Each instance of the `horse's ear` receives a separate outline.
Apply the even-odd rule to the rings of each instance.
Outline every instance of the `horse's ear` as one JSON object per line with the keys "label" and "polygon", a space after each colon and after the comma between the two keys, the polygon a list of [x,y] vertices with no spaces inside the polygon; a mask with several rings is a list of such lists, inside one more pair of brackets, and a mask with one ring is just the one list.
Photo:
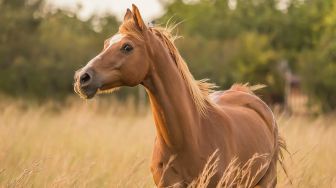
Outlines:
{"label": "horse's ear", "polygon": [[147,29],[147,28],[141,16],[138,8],[133,4],[132,3],[133,17],[136,24],[142,32],[143,31]]}
{"label": "horse's ear", "polygon": [[124,17],[124,22],[132,18],[133,18],[133,14],[130,9],[127,9],[126,13]]}

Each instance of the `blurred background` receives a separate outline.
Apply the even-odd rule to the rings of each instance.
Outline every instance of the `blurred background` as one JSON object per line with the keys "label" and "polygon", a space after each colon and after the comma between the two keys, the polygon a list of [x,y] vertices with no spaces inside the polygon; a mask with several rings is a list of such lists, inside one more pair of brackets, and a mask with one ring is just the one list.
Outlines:
{"label": "blurred background", "polygon": [[[183,37],[176,41],[177,46],[196,79],[208,78],[219,86],[221,90],[227,89],[234,83],[264,84],[268,86],[256,93],[277,112],[281,131],[288,143],[290,152],[296,154],[287,162],[291,166],[289,173],[294,180],[294,187],[332,187],[336,185],[334,158],[336,154],[336,150],[333,146],[336,140],[336,125],[334,115],[336,108],[336,0],[133,0],[101,0],[97,1],[83,0],[0,0],[0,187],[13,187],[17,186],[32,187],[113,187],[117,185],[124,187],[153,187],[149,167],[152,144],[155,134],[154,127],[144,90],[140,87],[122,89],[108,96],[100,96],[90,101],[81,101],[73,92],[73,79],[74,71],[81,67],[102,50],[104,40],[116,33],[125,12],[133,2],[138,6],[146,22],[164,26],[168,23],[177,25],[175,33]],[[290,187],[288,179],[281,175],[279,187]]]}
{"label": "blurred background", "polygon": [[[61,101],[74,94],[72,86],[73,75],[75,70],[84,65],[102,49],[104,39],[108,38],[116,32],[125,11],[133,3],[137,3],[147,22],[153,22],[160,25],[165,25],[169,19],[172,24],[180,23],[177,28],[176,33],[184,37],[177,41],[177,45],[196,79],[209,78],[222,89],[226,89],[236,82],[256,84],[264,84],[268,86],[260,95],[270,104],[277,104],[290,110],[312,110],[316,112],[330,112],[336,108],[336,51],[335,35],[336,17],[336,4],[334,0],[184,0],[168,1],[162,0],[138,1],[96,1],[74,0],[70,1],[60,0],[1,0],[0,5],[0,92],[4,95],[39,101],[49,99]],[[138,98],[141,93],[134,90],[123,90],[115,95],[122,97],[131,96]]]}

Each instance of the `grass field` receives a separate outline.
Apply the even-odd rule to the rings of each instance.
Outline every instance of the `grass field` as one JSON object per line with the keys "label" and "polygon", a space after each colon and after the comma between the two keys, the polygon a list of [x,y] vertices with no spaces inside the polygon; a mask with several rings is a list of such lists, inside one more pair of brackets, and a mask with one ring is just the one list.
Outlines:
{"label": "grass field", "polygon": [[[153,121],[149,109],[143,109],[141,113],[137,113],[131,102],[120,104],[116,102],[103,103],[102,101],[92,101],[88,102],[76,100],[72,100],[64,105],[56,105],[52,103],[47,103],[42,106],[36,105],[29,105],[16,101],[1,102],[0,107],[0,187],[133,187],[154,187],[149,167],[151,155],[155,132]],[[286,140],[292,156],[285,155],[285,162],[294,185],[290,185],[283,172],[279,168],[279,187],[336,187],[336,119],[329,117],[310,118],[306,117],[286,117],[278,116],[281,132]]]}

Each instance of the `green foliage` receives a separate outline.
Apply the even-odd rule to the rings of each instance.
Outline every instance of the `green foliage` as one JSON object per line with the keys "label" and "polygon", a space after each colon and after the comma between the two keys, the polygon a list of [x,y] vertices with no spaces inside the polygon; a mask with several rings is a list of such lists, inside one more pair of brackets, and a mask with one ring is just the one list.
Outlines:
{"label": "green foliage", "polygon": [[235,82],[241,82],[262,83],[271,86],[280,84],[275,63],[276,58],[276,53],[269,47],[267,35],[258,35],[254,33],[244,33],[238,38],[223,41],[209,40],[206,41],[199,37],[187,38],[183,38],[178,44],[191,68],[197,78],[202,78],[207,77],[214,81],[223,88],[230,87]]}
{"label": "green foliage", "polygon": [[269,102],[279,102],[283,101],[283,91],[284,85],[283,80],[277,69],[277,64],[283,57],[283,53],[279,50],[273,44],[276,39],[274,36],[282,20],[283,13],[275,7],[275,1],[258,1],[258,4],[253,1],[237,1],[237,5],[235,8],[229,7],[228,1],[212,1],[204,0],[194,4],[186,4],[181,1],[176,1],[168,6],[167,13],[161,21],[164,22],[172,17],[178,22],[185,20],[180,27],[180,33],[189,35],[178,43],[182,54],[186,59],[197,78],[202,78],[207,77],[214,81],[223,88],[227,88],[236,82],[256,84],[265,84],[269,87],[267,93],[263,93],[265,99]]}
{"label": "green foliage", "polygon": [[[324,111],[330,111],[335,110],[336,104],[336,84],[335,80],[336,76],[336,35],[333,31],[335,30],[330,30],[330,32],[322,37],[315,47],[314,49],[306,51],[302,56],[300,63],[300,70],[304,80],[305,87],[307,92],[311,97],[313,101],[312,102],[318,103]],[[332,27],[335,28],[336,25]]]}
{"label": "green foliage", "polygon": [[[5,26],[0,28],[1,45],[0,50],[0,90],[10,95],[39,98],[63,98],[73,91],[72,87],[72,83],[74,71],[83,65],[101,50],[104,39],[116,31],[119,24],[114,17],[110,16],[105,18],[92,18],[87,21],[81,21],[72,13],[58,10],[54,13],[44,13],[43,15],[41,10],[43,5],[41,1],[4,1],[0,6],[0,25]],[[100,22],[100,32],[96,32],[93,26],[93,22]]]}
{"label": "green foliage", "polygon": [[[164,23],[170,19],[183,23],[179,27],[179,33],[187,36],[178,43],[182,54],[186,59],[197,78],[209,77],[225,89],[235,82],[249,82],[253,84],[259,83],[268,85],[267,92],[262,94],[265,99],[270,102],[284,101],[284,75],[278,67],[281,61],[286,60],[293,72],[299,74],[306,92],[310,95],[313,102],[321,104],[324,111],[334,110],[336,106],[336,83],[334,79],[336,75],[335,42],[336,2],[332,0],[311,0],[307,1],[293,0],[287,1],[287,7],[280,9],[281,1],[275,0],[225,0],[221,1],[211,0],[202,0],[191,3],[186,3],[181,0],[177,0],[167,6],[167,11],[160,21]],[[236,2],[235,6],[229,6],[231,2]]]}
{"label": "green foliage", "polygon": [[[175,22],[182,22],[178,27],[178,34],[185,36],[176,43],[197,79],[208,77],[224,89],[237,82],[256,84],[265,84],[269,87],[261,95],[269,102],[281,102],[284,98],[284,82],[283,73],[278,69],[280,61],[287,60],[293,72],[299,74],[305,90],[315,104],[320,104],[324,111],[330,111],[336,109],[336,83],[334,79],[336,75],[336,37],[335,33],[336,25],[336,2],[332,0],[289,0],[287,6],[279,8],[283,1],[275,0],[200,0],[187,2],[183,0],[176,0],[164,5],[166,12],[158,21],[164,25],[169,19]],[[103,17],[94,16],[86,21],[78,19],[75,13],[59,10],[55,12],[45,12],[43,0],[0,0],[0,91],[14,96],[32,97],[41,99],[50,97],[62,99],[72,93],[72,78],[75,70],[83,65],[101,50],[103,41],[117,30],[119,24],[115,17],[110,15]],[[121,96],[138,91],[122,90]]]}
{"label": "green foliage", "polygon": [[314,14],[315,21],[310,22],[310,26],[314,32],[314,36],[313,38],[314,44],[309,48],[302,52],[299,61],[299,71],[302,77],[302,78],[306,92],[308,93],[312,100],[311,102],[315,104],[317,103],[325,112],[336,110],[336,84],[335,80],[336,76],[336,36],[335,32],[336,26],[336,2],[327,0],[325,1],[313,1],[306,5],[307,9]]}

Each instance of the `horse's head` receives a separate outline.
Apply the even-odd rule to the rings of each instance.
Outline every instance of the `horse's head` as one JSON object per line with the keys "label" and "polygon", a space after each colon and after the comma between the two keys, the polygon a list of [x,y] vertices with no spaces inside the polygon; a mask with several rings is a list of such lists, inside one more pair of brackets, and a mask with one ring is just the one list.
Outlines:
{"label": "horse's head", "polygon": [[145,78],[148,73],[150,61],[149,54],[150,49],[146,44],[145,39],[149,32],[147,26],[145,25],[137,7],[133,4],[132,11],[128,9],[125,15],[123,23],[120,27],[118,33],[105,41],[103,50],[84,67],[76,71],[74,79],[75,79],[74,89],[82,98],[92,98],[96,93],[105,92],[121,86],[135,86],[141,83]]}

